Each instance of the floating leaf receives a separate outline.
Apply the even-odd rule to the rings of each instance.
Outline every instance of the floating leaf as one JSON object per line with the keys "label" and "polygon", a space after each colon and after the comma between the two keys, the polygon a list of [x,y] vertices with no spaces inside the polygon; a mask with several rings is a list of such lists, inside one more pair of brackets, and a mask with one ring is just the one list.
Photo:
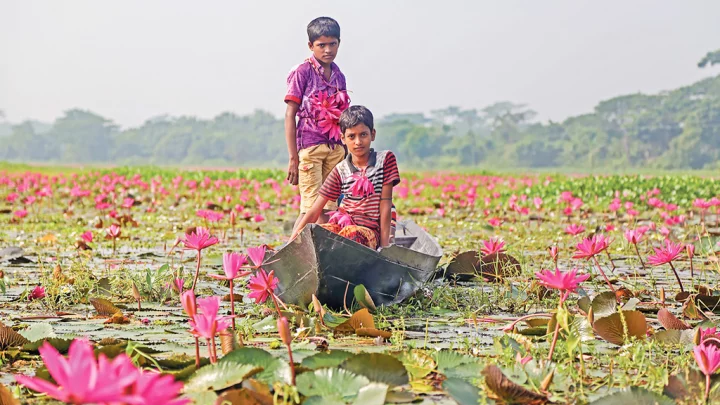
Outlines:
{"label": "floating leaf", "polygon": [[463,355],[449,350],[443,350],[441,351],[437,351],[432,354],[433,359],[436,361],[438,369],[440,372],[444,373],[448,370],[459,366],[463,364],[471,363],[476,361],[476,359],[472,357]]}
{"label": "floating leaf", "polygon": [[481,398],[479,388],[464,380],[455,378],[449,378],[442,382],[442,387],[449,395],[453,399],[460,405],[477,405],[480,401]]}
{"label": "floating leaf", "polygon": [[374,313],[376,311],[376,307],[370,295],[364,285],[360,284],[355,286],[354,290],[353,290],[356,301],[364,308],[367,308],[369,311]]}
{"label": "floating leaf", "polygon": [[502,281],[504,278],[518,276],[522,271],[521,265],[517,259],[510,255],[501,252],[497,252],[489,255],[483,256],[477,266],[480,270],[481,276],[489,281]]}
{"label": "floating leaf", "polygon": [[47,342],[53,347],[61,353],[67,353],[70,345],[74,339],[49,338],[45,338],[28,343],[22,346],[22,350],[28,352],[38,353],[40,348],[44,342]]}
{"label": "floating leaf", "polygon": [[[630,338],[634,337],[638,339],[642,339],[646,336],[647,326],[645,317],[640,311],[622,311],[602,318],[595,321],[593,325],[593,329],[600,337],[609,342],[618,345],[622,345],[626,343],[625,337]],[[623,322],[623,318],[628,330],[626,334]]]}
{"label": "floating leaf", "polygon": [[256,392],[253,391],[247,388],[243,388],[239,389],[234,389],[223,392],[217,399],[215,403],[219,404],[256,405],[273,405],[273,397]]}
{"label": "floating leaf", "polygon": [[349,371],[338,368],[325,368],[309,372],[298,375],[296,380],[298,392],[308,397],[317,396],[330,400],[347,400],[356,396],[361,388],[371,383],[366,377],[356,375]]}
{"label": "floating leaf", "polygon": [[489,390],[499,399],[507,403],[518,404],[529,404],[540,405],[548,402],[547,396],[531,391],[520,385],[515,383],[502,373],[502,371],[496,365],[489,365],[481,372],[485,377],[485,382]]}
{"label": "floating leaf", "polygon": [[52,327],[49,323],[40,323],[36,324],[33,324],[25,330],[21,330],[19,333],[25,337],[29,342],[34,342],[39,341],[46,338],[51,338],[56,337]]}
{"label": "floating leaf", "polygon": [[675,402],[670,398],[656,394],[643,388],[637,387],[631,387],[630,389],[615,393],[601,398],[591,403],[591,405],[614,405],[618,404],[629,405],[675,405]]}
{"label": "floating leaf", "polygon": [[665,329],[672,330],[679,330],[692,329],[688,324],[674,316],[670,311],[665,308],[661,308],[658,312],[657,316],[658,320]]}
{"label": "floating leaf", "polygon": [[388,385],[376,382],[372,382],[359,390],[357,397],[353,402],[353,405],[385,405],[386,397],[388,390]]}
{"label": "floating leaf", "polygon": [[94,307],[100,316],[111,316],[116,313],[121,312],[121,309],[117,307],[111,302],[108,300],[103,298],[99,298],[95,297],[89,299],[90,302]]}
{"label": "floating leaf", "polygon": [[373,328],[360,328],[355,331],[357,336],[364,337],[381,337],[387,339],[392,338],[392,333],[388,331],[384,331]]}
{"label": "floating leaf", "polygon": [[259,348],[245,347],[233,351],[222,357],[218,364],[223,363],[228,363],[237,365],[237,366],[249,364],[262,369],[254,378],[267,384],[272,385],[278,381],[289,384],[291,380],[291,372],[288,363]]}
{"label": "floating leaf", "polygon": [[610,291],[606,291],[597,295],[593,298],[591,306],[594,319],[595,320],[617,313],[617,299],[615,293]]}
{"label": "floating leaf", "polygon": [[[707,318],[703,313],[698,307],[695,300],[691,299],[687,299],[683,304],[682,309],[683,316],[689,319],[694,320],[706,320]],[[705,307],[705,301],[697,300],[698,304]],[[715,308],[711,306],[710,309]]]}
{"label": "floating leaf", "polygon": [[361,375],[367,377],[369,381],[383,383],[392,386],[397,386],[409,383],[408,373],[402,362],[393,356],[382,353],[361,353],[347,359],[340,367],[357,375]]}
{"label": "floating leaf", "polygon": [[479,255],[477,251],[468,251],[459,254],[453,258],[446,268],[445,277],[453,277],[462,280],[468,280],[474,278],[477,274],[477,269],[476,267],[480,259]]}
{"label": "floating leaf", "polygon": [[26,338],[17,332],[9,326],[0,327],[0,350],[4,350],[11,347],[21,346],[29,342]]}
{"label": "floating leaf", "polygon": [[220,362],[202,367],[195,374],[185,385],[185,392],[204,391],[210,390],[217,391],[240,383],[246,378],[260,371],[262,369],[252,364],[239,364],[236,362]]}
{"label": "floating leaf", "polygon": [[329,368],[336,367],[343,363],[347,359],[352,356],[352,353],[341,350],[333,350],[330,351],[319,353],[307,357],[302,360],[301,365],[304,367],[314,370],[322,368]]}
{"label": "floating leaf", "polygon": [[432,372],[436,367],[436,363],[433,358],[421,351],[415,350],[397,353],[393,353],[403,364],[407,371],[411,380],[422,379]]}

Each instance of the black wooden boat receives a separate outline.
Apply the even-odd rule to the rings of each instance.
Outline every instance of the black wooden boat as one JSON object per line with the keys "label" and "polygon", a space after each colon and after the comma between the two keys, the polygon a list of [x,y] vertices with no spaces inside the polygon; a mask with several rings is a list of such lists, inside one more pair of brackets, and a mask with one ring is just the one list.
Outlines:
{"label": "black wooden boat", "polygon": [[377,251],[333,233],[315,224],[307,225],[295,239],[274,253],[265,257],[266,269],[274,271],[280,282],[276,294],[285,302],[306,308],[312,301],[312,294],[316,295],[320,302],[332,308],[342,308],[347,287],[347,305],[351,304],[353,297],[353,287],[363,284],[376,305],[389,305],[399,303],[413,294],[435,273],[439,261],[443,253],[439,243],[411,220],[397,223],[395,244]]}

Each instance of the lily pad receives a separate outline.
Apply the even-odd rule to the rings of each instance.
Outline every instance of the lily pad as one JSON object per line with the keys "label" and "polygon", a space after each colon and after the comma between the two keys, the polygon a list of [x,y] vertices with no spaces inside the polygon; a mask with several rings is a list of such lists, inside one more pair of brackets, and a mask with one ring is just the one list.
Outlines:
{"label": "lily pad", "polygon": [[659,331],[653,335],[653,341],[654,340],[667,345],[693,345],[693,342],[695,334],[695,330],[687,330],[667,329],[669,330]]}
{"label": "lily pad", "polygon": [[547,403],[549,401],[546,396],[530,390],[514,382],[504,375],[500,369],[494,365],[489,365],[481,372],[485,377],[485,382],[489,390],[498,398],[507,403],[530,404],[530,403],[540,405]]}
{"label": "lily pad", "polygon": [[[593,329],[600,337],[609,342],[618,345],[622,345],[627,343],[626,338],[634,337],[638,339],[642,339],[646,336],[647,326],[645,317],[640,311],[622,311],[596,320],[593,325]],[[628,326],[626,331],[624,325]]]}
{"label": "lily pad", "polygon": [[386,397],[388,390],[388,385],[376,382],[372,382],[359,390],[358,395],[353,402],[353,405],[381,405],[385,404]]}
{"label": "lily pad", "polygon": [[617,313],[617,299],[615,293],[610,291],[606,291],[597,295],[593,298],[591,306],[594,320],[597,320],[610,315]]}
{"label": "lily pad", "polygon": [[304,367],[314,370],[322,368],[328,368],[337,367],[354,354],[341,350],[333,350],[319,353],[307,357],[302,360],[301,365]]}
{"label": "lily pad", "polygon": [[0,329],[0,351],[11,347],[21,346],[29,342],[26,338],[17,332],[9,326],[2,326]]}
{"label": "lily pad", "polygon": [[245,347],[233,351],[222,357],[218,363],[228,363],[236,366],[249,365],[263,369],[254,378],[267,384],[272,385],[278,381],[289,384],[291,380],[291,371],[289,366],[286,362],[259,348]]}
{"label": "lily pad", "polygon": [[317,396],[331,400],[341,400],[346,401],[356,397],[360,389],[371,383],[366,377],[357,375],[349,371],[338,368],[324,368],[311,372],[301,373],[296,380],[298,392],[308,397]]}
{"label": "lily pad", "polygon": [[207,390],[217,391],[240,383],[246,378],[263,369],[251,364],[239,364],[235,362],[219,362],[200,368],[185,386],[185,391],[188,392],[209,391]]}
{"label": "lily pad", "polygon": [[53,347],[61,353],[67,353],[70,345],[74,339],[48,338],[47,338],[34,341],[23,345],[23,350],[29,352],[37,353],[39,348],[43,345],[44,342],[47,342]]}
{"label": "lily pad", "polygon": [[680,330],[691,329],[691,326],[679,319],[668,310],[665,308],[661,308],[658,312],[657,316],[658,320],[662,325],[665,329],[672,330]]}
{"label": "lily pad", "polygon": [[39,323],[37,324],[33,324],[25,330],[21,330],[19,333],[25,337],[29,342],[35,342],[47,338],[52,338],[56,337],[52,327],[49,323]]}
{"label": "lily pad", "polygon": [[422,379],[432,372],[436,367],[436,363],[433,358],[421,351],[414,350],[405,352],[393,353],[396,358],[402,362],[409,375],[410,380]]}
{"label": "lily pad", "polygon": [[381,353],[362,353],[347,359],[340,367],[344,369],[359,375],[367,377],[371,382],[377,382],[386,384],[389,386],[397,386],[407,384],[409,380],[408,374],[402,362],[392,355]]}
{"label": "lily pad", "polygon": [[676,404],[673,400],[667,397],[653,393],[643,388],[635,387],[631,387],[630,389],[612,394],[601,398],[591,403],[591,405],[614,405],[618,404],[629,405],[672,405]]}
{"label": "lily pad", "polygon": [[442,382],[442,387],[450,396],[454,400],[460,405],[477,405],[481,398],[479,388],[464,380],[453,378],[449,378]]}

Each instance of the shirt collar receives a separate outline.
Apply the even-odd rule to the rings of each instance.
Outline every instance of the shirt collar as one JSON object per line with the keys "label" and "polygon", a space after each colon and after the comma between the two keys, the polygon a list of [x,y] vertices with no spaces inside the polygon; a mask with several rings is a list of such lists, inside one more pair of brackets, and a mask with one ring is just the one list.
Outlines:
{"label": "shirt collar", "polygon": [[[311,55],[307,60],[311,65],[314,70],[320,75],[324,77],[324,68],[320,63],[315,57],[314,55]],[[334,75],[337,70],[337,66],[333,61],[331,64],[331,79],[333,75]]]}
{"label": "shirt collar", "polygon": [[[354,173],[361,171],[353,164],[352,159],[352,155],[348,153],[346,160],[350,169],[351,172]],[[370,151],[370,156],[368,162],[368,167],[375,166],[376,164],[376,153],[372,147]]]}

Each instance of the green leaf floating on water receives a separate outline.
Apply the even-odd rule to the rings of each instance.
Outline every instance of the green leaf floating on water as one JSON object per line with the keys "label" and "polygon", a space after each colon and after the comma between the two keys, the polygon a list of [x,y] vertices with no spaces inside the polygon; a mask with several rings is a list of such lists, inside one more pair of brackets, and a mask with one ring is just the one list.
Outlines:
{"label": "green leaf floating on water", "polygon": [[442,382],[442,388],[460,405],[474,405],[478,404],[481,397],[479,388],[472,384],[464,380],[456,378],[449,378]]}
{"label": "green leaf floating on water", "polygon": [[371,383],[366,377],[353,374],[352,372],[338,368],[326,368],[317,370],[313,372],[308,372],[298,375],[296,380],[298,391],[302,394],[309,397],[314,396],[319,396],[329,400],[339,400],[346,401],[356,397],[360,389]]}
{"label": "green leaf floating on water", "polygon": [[421,351],[413,350],[414,351],[409,351],[392,354],[399,359],[403,364],[408,372],[410,379],[415,380],[422,379],[432,372],[436,367],[436,363],[434,359],[427,354]]}
{"label": "green leaf floating on water", "polygon": [[233,362],[220,362],[200,368],[192,377],[185,386],[185,392],[195,392],[212,390],[217,391],[240,383],[246,378],[258,372],[261,368],[251,364],[240,364]]}
{"label": "green leaf floating on water", "polygon": [[370,381],[382,383],[392,386],[397,386],[409,383],[408,373],[402,362],[395,357],[388,354],[380,353],[361,353],[347,359],[340,367],[359,375],[367,377]]}
{"label": "green leaf floating on water", "polygon": [[610,291],[606,291],[597,295],[593,298],[591,306],[593,311],[593,316],[595,320],[601,319],[601,318],[609,316],[617,312],[617,299],[615,293]]}
{"label": "green leaf floating on water", "polygon": [[289,384],[291,380],[291,371],[288,363],[261,349],[249,347],[244,347],[233,351],[222,357],[218,363],[228,363],[236,366],[243,365],[249,365],[262,368],[262,371],[257,374],[254,378],[266,384],[271,385],[278,381]]}
{"label": "green leaf floating on water", "polygon": [[591,403],[591,405],[614,405],[618,404],[627,405],[674,405],[675,401],[667,397],[649,391],[643,388],[635,387],[631,387],[629,390],[618,392],[601,398]]}
{"label": "green leaf floating on water", "polygon": [[304,367],[314,370],[322,368],[330,368],[338,366],[353,355],[352,353],[341,350],[333,350],[331,351],[318,353],[307,357],[302,360],[301,365]]}
{"label": "green leaf floating on water", "polygon": [[47,338],[55,338],[56,336],[51,325],[48,323],[39,323],[37,324],[32,324],[31,326],[24,330],[19,331],[20,334],[24,336],[27,340],[31,342],[35,342]]}
{"label": "green leaf floating on water", "polygon": [[364,387],[360,389],[357,398],[353,401],[353,405],[384,405],[388,389],[388,387],[386,384],[378,383],[373,382]]}
{"label": "green leaf floating on water", "polygon": [[49,338],[45,339],[42,339],[25,344],[22,349],[28,352],[38,352],[38,350],[46,341],[53,347],[61,353],[67,353],[70,345],[73,339]]}

